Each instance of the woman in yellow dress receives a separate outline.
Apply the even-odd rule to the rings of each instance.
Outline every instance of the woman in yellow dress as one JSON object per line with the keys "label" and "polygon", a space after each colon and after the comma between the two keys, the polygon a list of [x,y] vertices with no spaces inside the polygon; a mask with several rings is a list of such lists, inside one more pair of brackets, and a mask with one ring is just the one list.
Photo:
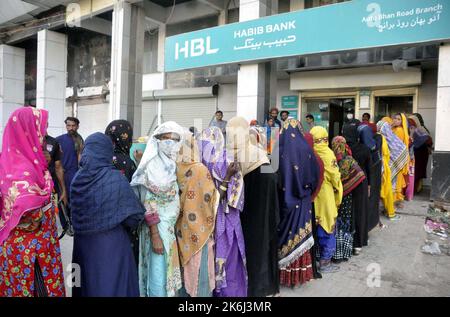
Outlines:
{"label": "woman in yellow dress", "polygon": [[382,164],[383,170],[380,196],[383,203],[386,214],[389,219],[395,219],[394,196],[392,185],[391,176],[392,175],[390,165],[389,167],[390,155],[390,151],[387,142],[386,138],[382,135]]}
{"label": "woman in yellow dress", "polygon": [[325,171],[324,180],[319,193],[314,201],[315,207],[316,221],[318,224],[318,230],[317,234],[320,253],[320,269],[321,273],[332,273],[338,271],[339,267],[331,263],[331,259],[336,249],[335,226],[338,213],[338,206],[342,203],[343,189],[341,180],[341,176],[335,155],[328,145],[328,133],[324,127],[316,126],[310,130],[314,140],[314,149],[323,162]]}
{"label": "woman in yellow dress", "polygon": [[393,204],[395,200],[395,190],[397,183],[397,178],[403,177],[402,172],[408,165],[408,152],[406,146],[399,137],[396,136],[392,130],[391,124],[393,122],[391,118],[386,117],[377,123],[377,128],[379,132],[383,137],[382,156],[383,154],[383,171],[382,182],[381,197],[388,215],[391,220],[396,220],[400,218],[395,215],[395,211],[393,207]]}
{"label": "woman in yellow dress", "polygon": [[[399,208],[403,208],[403,201],[405,200],[405,196],[404,192],[408,184],[409,176],[409,172],[411,161],[410,155],[408,151],[407,158],[407,163],[400,172],[397,178],[394,195],[394,199],[398,207]],[[407,151],[409,148],[409,135],[406,116],[400,113],[398,113],[393,116],[392,130],[397,137],[405,144]]]}

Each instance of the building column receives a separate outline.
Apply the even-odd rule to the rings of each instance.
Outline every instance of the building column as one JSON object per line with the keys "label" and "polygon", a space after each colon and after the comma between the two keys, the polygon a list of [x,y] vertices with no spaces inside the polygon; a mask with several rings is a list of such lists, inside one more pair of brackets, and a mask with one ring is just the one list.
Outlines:
{"label": "building column", "polygon": [[224,9],[226,10],[221,10],[219,13],[218,20],[218,24],[219,26],[224,25],[226,25],[228,20],[228,9]]}
{"label": "building column", "polygon": [[[237,87],[237,115],[243,117],[248,121],[256,119],[262,123],[264,121],[265,115],[269,107],[275,105],[271,97],[271,93],[276,95],[276,84],[274,88],[274,81],[272,76],[276,76],[276,67],[272,66],[274,62],[268,62],[266,63],[250,64],[240,65],[238,72]],[[240,0],[239,18],[240,22],[257,19],[277,12],[277,1],[267,0]]]}
{"label": "building column", "polygon": [[65,126],[64,122],[65,118],[67,70],[67,35],[48,30],[43,30],[38,32],[37,65],[36,98],[36,108],[45,109],[49,111],[49,123],[48,134],[55,137],[65,133]]}
{"label": "building column", "polygon": [[290,9],[291,13],[293,11],[304,10],[305,8],[305,0],[290,0]]}
{"label": "building column", "polygon": [[111,79],[110,90],[110,109],[109,120],[124,119],[129,120],[137,134],[141,129],[142,97],[142,74],[144,47],[144,34],[145,30],[144,25],[145,14],[143,9],[122,0],[114,3],[112,27]]}
{"label": "building column", "polygon": [[0,152],[3,136],[3,130],[12,112],[18,108],[23,106],[24,102],[25,84],[25,51],[24,49],[6,45],[0,45]]}
{"label": "building column", "polygon": [[164,73],[165,53],[165,48],[166,30],[166,26],[167,25],[163,24],[159,26],[158,31],[158,50],[157,67],[157,71],[163,73]]}
{"label": "building column", "polygon": [[436,117],[436,121],[435,152],[433,153],[432,178],[432,185],[431,198],[437,202],[450,204],[450,139],[448,136],[448,129],[450,114],[450,44],[445,44],[440,47],[437,92]]}

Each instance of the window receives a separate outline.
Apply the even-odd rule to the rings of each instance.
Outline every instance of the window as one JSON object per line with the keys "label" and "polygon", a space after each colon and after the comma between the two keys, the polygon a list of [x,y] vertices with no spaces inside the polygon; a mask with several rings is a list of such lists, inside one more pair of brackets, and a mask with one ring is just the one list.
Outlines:
{"label": "window", "polygon": [[327,5],[339,3],[347,1],[351,1],[349,0],[305,0],[305,9],[307,9]]}
{"label": "window", "polygon": [[228,18],[227,22],[228,24],[233,23],[239,22],[239,8],[228,9]]}
{"label": "window", "polygon": [[184,33],[200,30],[202,29],[214,27],[218,25],[218,18],[217,14],[212,16],[209,16],[191,20],[190,21],[182,22],[175,24],[171,24],[167,25],[166,34],[167,37]]}

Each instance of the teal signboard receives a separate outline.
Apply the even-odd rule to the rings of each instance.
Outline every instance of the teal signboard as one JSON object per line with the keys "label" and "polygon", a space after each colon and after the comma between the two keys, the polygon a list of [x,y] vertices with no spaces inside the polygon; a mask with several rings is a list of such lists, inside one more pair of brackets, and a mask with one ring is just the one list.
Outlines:
{"label": "teal signboard", "polygon": [[284,109],[298,108],[298,101],[299,99],[297,95],[292,95],[294,96],[282,96],[281,99],[281,108]]}
{"label": "teal signboard", "polygon": [[298,120],[299,119],[298,114],[298,110],[289,110],[289,117],[291,117]]}
{"label": "teal signboard", "polygon": [[223,64],[248,62],[290,56],[378,47],[450,40],[450,0],[354,0],[338,4],[280,14],[249,21],[231,24],[168,37],[165,43],[165,68],[166,72]]}

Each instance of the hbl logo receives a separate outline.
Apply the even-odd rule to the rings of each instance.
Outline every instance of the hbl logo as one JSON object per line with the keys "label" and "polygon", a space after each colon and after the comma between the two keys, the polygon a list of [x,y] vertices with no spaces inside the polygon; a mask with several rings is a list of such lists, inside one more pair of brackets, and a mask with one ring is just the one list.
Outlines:
{"label": "hbl logo", "polygon": [[184,41],[184,46],[180,47],[180,44],[178,43],[175,44],[175,60],[178,60],[180,55],[183,54],[185,58],[202,56],[203,55],[208,55],[217,53],[220,50],[217,48],[211,48],[211,40],[210,36],[207,36],[206,39],[202,38],[193,39],[189,41]]}

